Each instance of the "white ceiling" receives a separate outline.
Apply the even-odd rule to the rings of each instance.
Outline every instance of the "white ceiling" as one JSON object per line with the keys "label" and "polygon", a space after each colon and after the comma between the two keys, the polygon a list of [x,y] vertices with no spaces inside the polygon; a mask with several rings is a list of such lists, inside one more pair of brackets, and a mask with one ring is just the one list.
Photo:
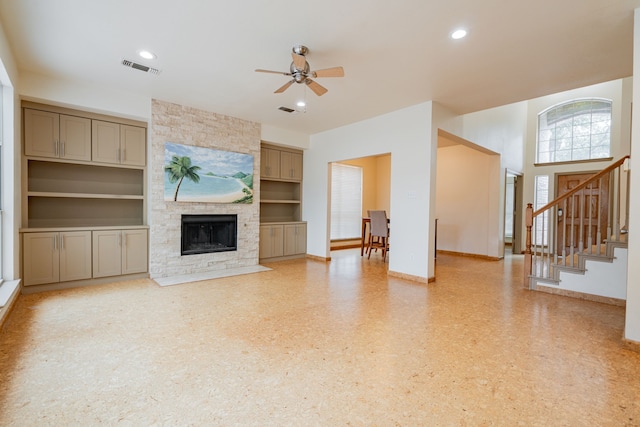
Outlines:
{"label": "white ceiling", "polygon": [[[640,6],[640,0],[330,0],[316,2],[273,0],[0,0],[0,17],[21,71],[86,82],[302,132],[315,133],[433,99],[457,113],[466,113],[632,75],[633,8]],[[289,79],[283,75],[255,73],[255,68],[289,71],[291,47],[302,43],[310,48],[307,58],[313,70],[343,65],[346,77],[315,79],[330,91],[319,98],[303,85],[293,85],[283,94],[272,93]],[[161,70],[157,76],[121,66],[121,59],[130,59]],[[280,105],[295,108],[295,100],[305,97],[308,104],[306,113],[288,114],[277,110]],[[458,26],[468,29],[467,39],[453,41],[448,34]],[[142,48],[153,51],[158,59],[145,61],[135,55]]]}

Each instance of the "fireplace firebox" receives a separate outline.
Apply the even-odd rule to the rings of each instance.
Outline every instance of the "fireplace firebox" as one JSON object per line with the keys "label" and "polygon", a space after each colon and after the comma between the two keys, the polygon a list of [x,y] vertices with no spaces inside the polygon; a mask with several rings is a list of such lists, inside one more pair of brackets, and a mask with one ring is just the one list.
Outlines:
{"label": "fireplace firebox", "polygon": [[181,255],[188,255],[229,251],[233,251],[237,250],[237,215],[182,215],[182,225],[181,232],[182,236],[181,251]]}

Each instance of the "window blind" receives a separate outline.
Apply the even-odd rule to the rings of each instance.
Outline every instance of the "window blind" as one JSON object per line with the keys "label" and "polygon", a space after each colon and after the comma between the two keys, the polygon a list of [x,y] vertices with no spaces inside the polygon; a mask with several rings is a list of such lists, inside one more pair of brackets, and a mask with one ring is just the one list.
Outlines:
{"label": "window blind", "polygon": [[360,167],[337,163],[332,163],[331,168],[331,229],[330,236],[331,240],[360,238],[361,230],[362,204],[362,168]]}

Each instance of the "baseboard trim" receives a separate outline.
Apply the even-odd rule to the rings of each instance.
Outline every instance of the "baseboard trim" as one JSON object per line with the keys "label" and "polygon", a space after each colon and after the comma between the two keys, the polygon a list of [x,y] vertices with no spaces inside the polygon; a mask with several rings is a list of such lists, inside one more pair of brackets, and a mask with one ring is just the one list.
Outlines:
{"label": "baseboard trim", "polygon": [[640,353],[640,342],[623,338],[622,341],[622,345],[625,349],[639,353]]}
{"label": "baseboard trim", "polygon": [[336,250],[349,249],[360,248],[361,246],[360,242],[355,244],[350,244],[342,245],[330,246],[330,250]]}
{"label": "baseboard trim", "polygon": [[435,282],[435,278],[426,278],[424,277],[412,275],[391,270],[388,270],[387,274],[390,276],[399,278],[413,281],[423,283],[431,283],[433,279]]}
{"label": "baseboard trim", "polygon": [[563,296],[585,300],[595,302],[618,306],[622,307],[626,307],[626,301],[621,299],[596,295],[574,291],[563,289],[553,288],[539,284],[536,284],[532,290],[543,292],[556,295]]}
{"label": "baseboard trim", "polygon": [[437,254],[451,255],[454,256],[469,257],[483,259],[493,261],[498,261],[504,258],[502,257],[494,257],[486,255],[466,253],[462,252],[458,252],[442,250],[437,250]]}
{"label": "baseboard trim", "polygon": [[277,262],[282,261],[292,260],[296,259],[305,258],[306,254],[296,254],[294,255],[284,256],[269,258],[260,258],[259,261],[260,264],[265,263]]}
{"label": "baseboard trim", "polygon": [[331,257],[322,257],[314,255],[308,254],[306,254],[306,258],[313,261],[326,262],[327,262],[331,261]]}

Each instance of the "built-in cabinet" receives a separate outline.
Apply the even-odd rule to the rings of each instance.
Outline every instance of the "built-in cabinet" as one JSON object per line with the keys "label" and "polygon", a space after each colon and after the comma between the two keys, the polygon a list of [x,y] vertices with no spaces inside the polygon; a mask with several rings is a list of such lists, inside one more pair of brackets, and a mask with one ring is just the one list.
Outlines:
{"label": "built-in cabinet", "polygon": [[259,238],[260,238],[259,250],[261,259],[280,257],[284,256],[284,243],[283,224],[271,224],[269,225],[261,225]]}
{"label": "built-in cabinet", "polygon": [[92,122],[92,161],[100,163],[119,164],[125,165],[144,166],[146,153],[146,137],[144,128],[119,124],[117,123],[94,120]]}
{"label": "built-in cabinet", "polygon": [[278,148],[273,148],[263,145],[261,148],[261,179],[274,179],[291,180],[300,182],[302,179],[302,153]]}
{"label": "built-in cabinet", "polygon": [[306,238],[307,234],[306,223],[298,223],[296,224],[287,224],[283,225],[284,233],[284,256],[295,255],[295,254],[306,253]]}
{"label": "built-in cabinet", "polygon": [[24,129],[25,155],[61,159],[87,161],[91,161],[91,120],[87,118],[32,109],[24,109]]}
{"label": "built-in cabinet", "polygon": [[302,181],[302,154],[288,151],[282,151],[280,159],[280,179],[287,179],[299,181]]}
{"label": "built-in cabinet", "polygon": [[147,229],[130,229],[128,230],[101,230],[92,232],[93,242],[93,277],[97,277],[116,276],[126,274],[141,273],[147,270]]}
{"label": "built-in cabinet", "polygon": [[[148,272],[148,232],[145,223],[146,123],[47,105],[23,102],[24,140],[22,191],[22,265],[26,286],[59,283]],[[116,243],[108,257],[95,246],[103,238],[102,233],[110,234]]]}
{"label": "built-in cabinet", "polygon": [[302,222],[301,201],[302,170],[303,156],[301,151],[263,144],[261,148],[260,207],[260,259],[274,260],[303,256],[306,252],[306,223]]}
{"label": "built-in cabinet", "polygon": [[91,262],[91,231],[69,231],[67,232],[49,232],[25,233],[23,239],[23,249],[24,261],[23,278],[25,286],[88,279],[92,277]]}
{"label": "built-in cabinet", "polygon": [[261,179],[276,178],[276,179],[280,178],[280,150],[273,148],[268,148],[263,145],[261,148]]}

